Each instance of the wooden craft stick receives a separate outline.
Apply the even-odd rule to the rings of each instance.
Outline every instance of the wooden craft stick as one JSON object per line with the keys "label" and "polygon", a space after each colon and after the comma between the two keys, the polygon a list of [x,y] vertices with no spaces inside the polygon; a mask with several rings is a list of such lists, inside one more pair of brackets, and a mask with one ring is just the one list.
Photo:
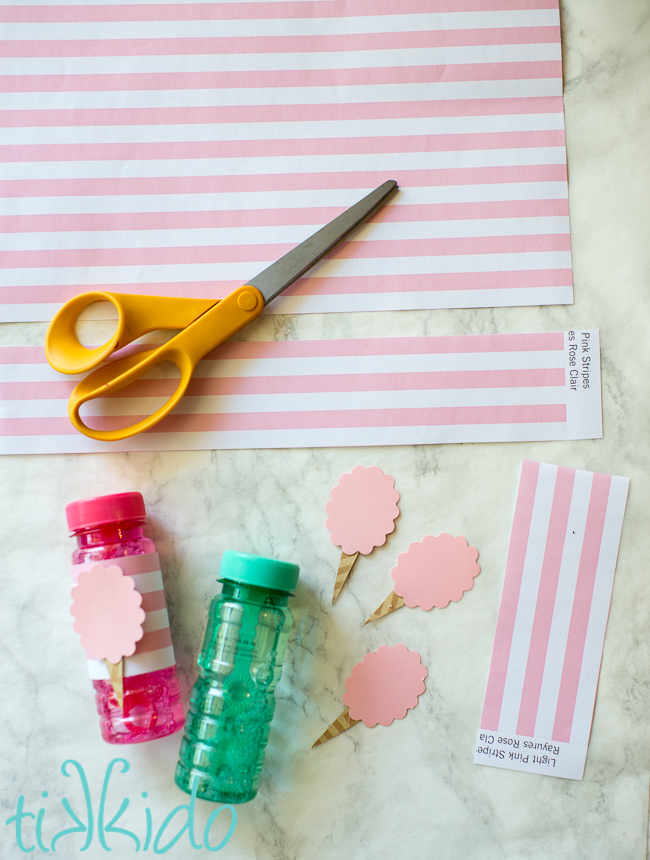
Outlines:
{"label": "wooden craft stick", "polygon": [[123,702],[124,698],[123,683],[123,659],[116,663],[115,664],[105,659],[105,663],[108,669],[111,681],[118,703],[120,710],[123,711]]}
{"label": "wooden craft stick", "polygon": [[312,746],[312,749],[352,727],[357,724],[361,720],[354,720],[349,717],[349,709],[347,706],[336,720],[328,727]]}

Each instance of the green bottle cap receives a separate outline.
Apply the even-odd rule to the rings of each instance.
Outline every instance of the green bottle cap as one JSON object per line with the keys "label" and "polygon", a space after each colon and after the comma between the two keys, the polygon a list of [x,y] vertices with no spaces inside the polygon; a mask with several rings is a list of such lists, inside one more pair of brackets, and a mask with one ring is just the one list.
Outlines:
{"label": "green bottle cap", "polygon": [[234,551],[225,551],[222,557],[219,574],[219,581],[226,579],[240,584],[249,585],[294,594],[297,585],[299,576],[299,566],[295,564],[281,561],[275,559]]}

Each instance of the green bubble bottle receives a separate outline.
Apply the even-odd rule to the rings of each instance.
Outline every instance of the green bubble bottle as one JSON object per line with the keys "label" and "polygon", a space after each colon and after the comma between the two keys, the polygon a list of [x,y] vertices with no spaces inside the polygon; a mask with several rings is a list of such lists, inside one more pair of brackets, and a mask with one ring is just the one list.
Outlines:
{"label": "green bubble bottle", "polygon": [[198,661],[198,678],[193,688],[175,777],[176,785],[190,794],[194,785],[198,797],[221,803],[241,803],[251,800],[257,793],[275,705],[274,690],[279,680],[293,617],[287,604],[297,585],[300,568],[295,564],[238,552],[226,551],[222,558],[219,576],[223,591],[211,601],[207,627]]}

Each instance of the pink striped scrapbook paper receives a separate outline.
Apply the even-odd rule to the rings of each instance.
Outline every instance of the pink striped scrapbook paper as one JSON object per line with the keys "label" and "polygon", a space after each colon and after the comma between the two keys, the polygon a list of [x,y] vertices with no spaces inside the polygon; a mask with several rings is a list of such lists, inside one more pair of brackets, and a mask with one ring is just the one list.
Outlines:
{"label": "pink striped scrapbook paper", "polygon": [[0,5],[0,321],[47,320],[65,300],[88,288],[152,294],[219,298],[244,282],[385,180],[396,179],[401,191],[374,218],[269,307],[271,313],[327,312],[569,303],[573,302],[558,0],[312,0],[255,0],[251,2]]}
{"label": "pink striped scrapbook paper", "polygon": [[[61,375],[49,367],[41,347],[0,347],[0,453],[36,453],[155,450],[320,447],[599,438],[602,433],[598,331],[544,333],[375,338],[302,341],[227,342],[200,363],[186,393],[177,408],[150,431],[116,443],[97,442],[77,433],[67,418],[67,400],[78,378]],[[157,369],[155,377],[140,381],[108,398],[87,404],[86,423],[99,429],[124,427],[157,410],[176,388],[176,381]],[[577,337],[590,359],[575,377]]]}
{"label": "pink striped scrapbook paper", "polygon": [[521,475],[490,669],[475,753],[475,763],[575,779],[583,778],[620,537],[629,486],[627,478],[583,471],[524,460]]}

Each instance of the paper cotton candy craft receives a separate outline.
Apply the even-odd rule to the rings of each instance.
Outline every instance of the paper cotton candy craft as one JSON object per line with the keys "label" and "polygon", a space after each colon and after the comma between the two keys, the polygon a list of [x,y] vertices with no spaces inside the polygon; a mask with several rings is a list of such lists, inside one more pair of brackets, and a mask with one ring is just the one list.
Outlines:
{"label": "paper cotton candy craft", "polygon": [[420,695],[425,689],[424,680],[429,672],[421,663],[419,654],[408,650],[402,643],[391,647],[383,645],[375,652],[368,653],[363,660],[355,665],[351,675],[345,682],[346,692],[342,698],[346,708],[313,745],[312,749],[362,721],[368,728],[380,724],[387,727],[396,719],[404,718],[408,710],[416,706]]}
{"label": "paper cotton candy craft", "polygon": [[394,487],[394,479],[376,467],[366,468],[358,465],[348,474],[344,474],[331,493],[331,498],[326,507],[327,514],[326,527],[330,531],[332,543],[342,550],[332,598],[334,604],[359,554],[367,555],[376,547],[384,545],[388,534],[393,533],[395,526],[394,521],[399,514],[398,502],[400,495]]}
{"label": "paper cotton candy craft", "polygon": [[481,570],[477,562],[478,550],[470,546],[463,536],[454,537],[444,533],[436,537],[428,535],[421,542],[411,544],[407,551],[399,556],[397,566],[390,572],[395,584],[394,589],[367,620],[365,625],[384,616],[403,606],[418,607],[428,611],[434,607],[444,608],[452,601],[460,601],[464,592],[472,588],[474,580]]}
{"label": "paper cotton candy craft", "polygon": [[90,570],[81,572],[71,592],[73,600],[70,612],[76,618],[72,628],[80,635],[82,645],[93,659],[105,660],[120,709],[123,710],[123,658],[134,654],[137,643],[144,635],[143,625],[146,615],[141,606],[143,596],[137,591],[132,577],[124,575],[122,569],[116,565],[105,567],[100,565]]}

